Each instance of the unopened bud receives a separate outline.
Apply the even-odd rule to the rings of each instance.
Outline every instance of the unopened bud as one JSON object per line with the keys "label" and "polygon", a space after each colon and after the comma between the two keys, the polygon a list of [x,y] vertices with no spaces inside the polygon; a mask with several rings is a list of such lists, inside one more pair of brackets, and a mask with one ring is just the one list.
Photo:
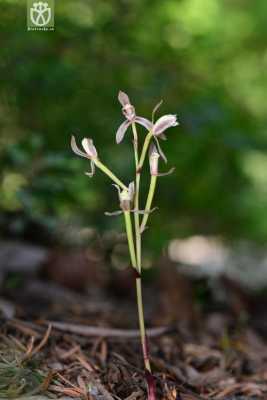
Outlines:
{"label": "unopened bud", "polygon": [[149,152],[150,173],[153,176],[157,176],[158,174],[158,163],[160,156],[160,155],[157,150],[156,146],[153,144],[151,144]]}
{"label": "unopened bud", "polygon": [[122,190],[119,194],[120,204],[121,209],[124,211],[129,211],[131,210],[132,202],[133,202],[135,189],[134,188],[134,182],[131,182],[127,190],[126,189]]}

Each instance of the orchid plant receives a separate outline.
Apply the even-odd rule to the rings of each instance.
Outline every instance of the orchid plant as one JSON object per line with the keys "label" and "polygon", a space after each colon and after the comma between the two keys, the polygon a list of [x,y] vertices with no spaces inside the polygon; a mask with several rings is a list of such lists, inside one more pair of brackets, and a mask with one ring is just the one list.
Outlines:
{"label": "orchid plant", "polygon": [[[110,178],[118,191],[120,210],[113,212],[106,212],[106,216],[123,214],[129,250],[131,265],[135,272],[139,325],[143,357],[148,387],[148,399],[155,400],[155,387],[151,369],[144,317],[141,280],[142,276],[142,237],[147,225],[148,218],[155,209],[151,209],[153,201],[158,177],[167,175],[173,172],[174,168],[164,173],[159,173],[158,168],[160,158],[167,164],[167,159],[160,146],[159,139],[166,140],[165,131],[169,128],[177,126],[178,124],[176,115],[170,114],[162,116],[154,123],[154,118],[156,113],[162,102],[157,104],[152,113],[152,121],[136,115],[135,108],[131,103],[127,94],[120,91],[118,97],[125,119],[119,127],[116,133],[116,140],[117,144],[122,142],[128,129],[131,128],[133,136],[133,146],[135,165],[135,179],[127,186],[100,160],[98,153],[91,138],[84,138],[81,143],[82,149],[78,148],[74,135],[71,139],[71,146],[73,151],[79,156],[86,158],[90,161],[91,171],[85,174],[91,178],[95,173],[95,169],[98,168]],[[140,182],[143,166],[147,156],[149,160],[150,172],[150,184],[144,209],[140,209],[139,199],[140,197]],[[147,132],[141,148],[139,140],[136,124],[143,126]],[[134,219],[134,228],[132,221]]]}

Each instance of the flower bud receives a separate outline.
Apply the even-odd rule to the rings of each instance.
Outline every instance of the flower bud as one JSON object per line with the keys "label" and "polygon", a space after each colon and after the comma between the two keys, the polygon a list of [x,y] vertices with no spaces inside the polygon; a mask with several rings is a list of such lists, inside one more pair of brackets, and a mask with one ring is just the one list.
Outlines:
{"label": "flower bud", "polygon": [[131,209],[132,201],[133,203],[135,189],[134,188],[134,182],[131,182],[127,190],[125,189],[120,192],[119,193],[120,206],[123,211],[130,211]]}
{"label": "flower bud", "polygon": [[153,144],[150,145],[149,154],[150,172],[151,175],[153,176],[157,176],[158,174],[158,163],[160,156],[160,155],[157,150],[156,146]]}

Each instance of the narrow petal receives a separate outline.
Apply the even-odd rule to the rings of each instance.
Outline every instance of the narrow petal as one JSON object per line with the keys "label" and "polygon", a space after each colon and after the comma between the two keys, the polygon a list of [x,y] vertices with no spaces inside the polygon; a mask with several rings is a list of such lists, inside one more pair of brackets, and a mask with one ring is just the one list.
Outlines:
{"label": "narrow petal", "polygon": [[166,163],[167,163],[167,159],[164,153],[161,148],[158,140],[156,136],[154,137],[157,145],[158,151],[161,157],[164,161]]}
{"label": "narrow petal", "polygon": [[123,211],[121,211],[117,210],[119,211],[109,212],[105,212],[105,215],[108,216],[117,216],[123,213],[121,212]]}
{"label": "narrow petal", "polygon": [[89,138],[84,138],[82,141],[82,145],[85,151],[88,155],[89,157],[93,158],[97,158],[97,152],[95,146],[93,144],[93,140]]}
{"label": "narrow petal", "polygon": [[93,161],[91,159],[91,172],[85,172],[85,175],[89,176],[91,178],[94,176],[95,172],[95,166]]}
{"label": "narrow petal", "polygon": [[123,107],[128,104],[131,104],[128,96],[125,92],[121,91],[119,91],[118,98],[119,101]]}
{"label": "narrow petal", "polygon": [[123,139],[128,128],[130,124],[130,122],[128,121],[124,121],[120,126],[117,131],[116,134],[116,143],[119,144]]}
{"label": "narrow petal", "polygon": [[162,104],[163,102],[163,100],[161,100],[154,108],[152,112],[152,120],[154,123],[154,118],[157,111]]}
{"label": "narrow petal", "polygon": [[150,214],[156,210],[157,208],[158,210],[158,207],[154,207],[154,208],[147,211],[145,210],[136,210],[136,209],[129,211],[132,213],[136,213],[142,215]]}
{"label": "narrow petal", "polygon": [[77,145],[75,137],[72,134],[71,141],[71,147],[75,154],[76,154],[80,156],[85,158],[89,158],[87,154],[79,149]]}
{"label": "narrow petal", "polygon": [[117,189],[118,193],[119,198],[120,196],[121,190],[119,186],[116,184],[111,184]]}
{"label": "narrow petal", "polygon": [[172,174],[174,172],[175,168],[176,167],[172,167],[170,170],[164,173],[158,173],[157,176],[160,177],[166,176]]}
{"label": "narrow petal", "polygon": [[160,135],[167,129],[171,127],[177,126],[178,124],[176,115],[169,114],[169,115],[162,116],[162,117],[158,119],[153,128],[153,133],[155,136],[159,136]]}
{"label": "narrow petal", "polygon": [[137,116],[136,118],[135,116],[135,122],[143,126],[149,131],[151,130],[153,126],[152,122],[145,118]]}
{"label": "narrow petal", "polygon": [[158,136],[161,140],[165,140],[163,141],[167,140],[167,138],[165,134],[163,133],[162,133]]}

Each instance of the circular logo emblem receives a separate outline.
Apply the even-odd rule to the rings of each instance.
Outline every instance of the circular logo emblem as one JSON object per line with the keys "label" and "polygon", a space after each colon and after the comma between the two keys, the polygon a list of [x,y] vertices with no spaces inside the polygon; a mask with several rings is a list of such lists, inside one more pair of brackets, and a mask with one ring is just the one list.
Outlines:
{"label": "circular logo emblem", "polygon": [[46,2],[37,2],[33,3],[33,7],[30,8],[30,18],[32,23],[37,26],[40,27],[46,26],[50,22],[51,18],[51,9]]}

